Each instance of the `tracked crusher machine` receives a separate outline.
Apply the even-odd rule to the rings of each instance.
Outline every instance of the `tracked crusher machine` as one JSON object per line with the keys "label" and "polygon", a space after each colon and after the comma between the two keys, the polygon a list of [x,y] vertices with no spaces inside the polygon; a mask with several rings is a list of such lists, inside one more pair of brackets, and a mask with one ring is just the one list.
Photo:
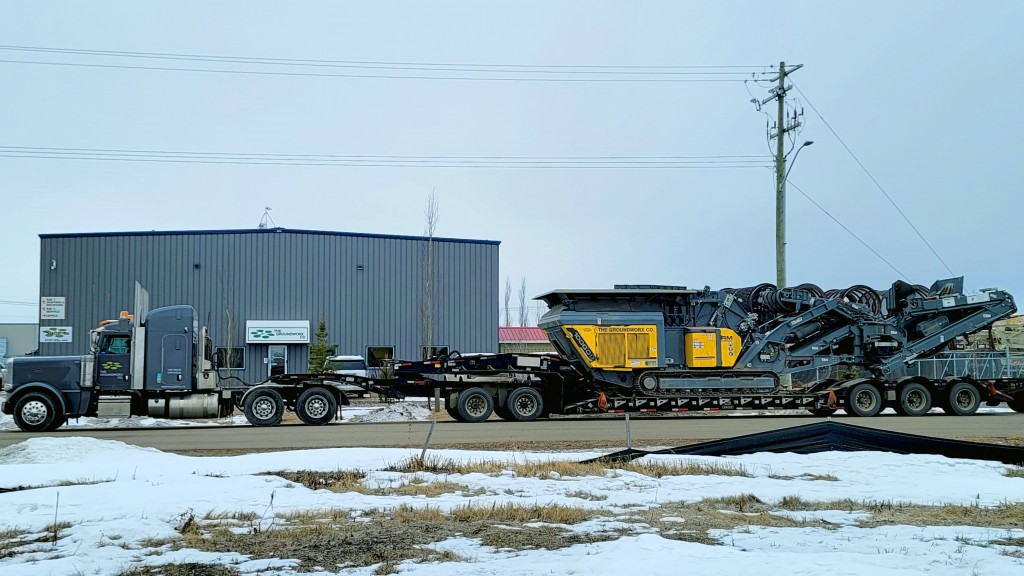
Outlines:
{"label": "tracked crusher machine", "polygon": [[[888,401],[900,408],[898,394],[912,380],[929,406],[945,404],[939,398],[957,397],[948,368],[922,372],[920,362],[941,355],[951,341],[1014,314],[1016,308],[1011,294],[993,288],[965,296],[962,277],[937,281],[929,288],[897,281],[889,290],[879,291],[860,285],[841,290],[824,291],[810,283],[782,290],[768,283],[740,289],[696,290],[669,286],[621,285],[612,290],[557,290],[538,296],[551,308],[539,322],[558,352],[606,393],[622,396],[671,398],[731,394],[810,394],[833,389],[849,399],[847,411],[872,416]],[[821,379],[787,386],[784,376],[799,373],[822,373]],[[835,370],[821,370],[845,365],[860,368],[861,376],[841,382]],[[1009,362],[1000,355],[990,355],[983,362]],[[996,365],[992,372],[1005,373],[1009,366]],[[964,401],[978,401],[977,393]],[[916,405],[903,399],[903,407]]]}

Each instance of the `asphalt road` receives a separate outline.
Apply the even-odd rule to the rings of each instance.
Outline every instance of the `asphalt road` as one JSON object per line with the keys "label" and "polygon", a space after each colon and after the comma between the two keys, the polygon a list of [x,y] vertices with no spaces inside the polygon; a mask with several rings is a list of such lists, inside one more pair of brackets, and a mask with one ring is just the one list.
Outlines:
{"label": "asphalt road", "polygon": [[[62,429],[55,432],[34,434],[16,431],[0,432],[0,447],[6,447],[32,437],[59,437],[82,436],[119,441],[169,451],[251,451],[314,448],[372,446],[414,446],[423,444],[430,422],[409,422],[338,424],[316,427],[297,424],[263,428],[249,426],[121,429]],[[468,424],[446,421],[438,422],[431,441],[431,445],[506,445],[561,442],[572,443],[607,442],[609,446],[625,445],[625,421],[621,418],[575,418],[516,423],[495,420],[477,424]],[[653,443],[672,445],[755,433],[820,422],[821,418],[778,416],[733,416],[729,417],[707,417],[631,418],[631,433],[635,447]],[[1021,439],[1024,435],[1024,414],[997,413],[960,417],[933,415],[918,417],[882,416],[867,419],[846,417],[835,418],[840,422],[905,433],[948,438]]]}

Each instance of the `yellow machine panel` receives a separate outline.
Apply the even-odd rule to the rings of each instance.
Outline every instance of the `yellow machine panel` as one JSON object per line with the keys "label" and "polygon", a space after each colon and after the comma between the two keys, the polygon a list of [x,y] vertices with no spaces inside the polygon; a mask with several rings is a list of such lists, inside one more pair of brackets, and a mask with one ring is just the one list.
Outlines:
{"label": "yellow machine panel", "polygon": [[684,335],[684,348],[686,365],[691,368],[727,368],[735,365],[741,348],[741,340],[738,334],[731,330],[726,328],[701,327],[688,330]]}
{"label": "yellow machine panel", "polygon": [[658,353],[657,330],[655,325],[610,326],[596,325],[571,325],[562,327],[565,334],[579,353],[583,361],[590,367],[611,370],[632,370],[638,368],[653,368],[658,366]]}

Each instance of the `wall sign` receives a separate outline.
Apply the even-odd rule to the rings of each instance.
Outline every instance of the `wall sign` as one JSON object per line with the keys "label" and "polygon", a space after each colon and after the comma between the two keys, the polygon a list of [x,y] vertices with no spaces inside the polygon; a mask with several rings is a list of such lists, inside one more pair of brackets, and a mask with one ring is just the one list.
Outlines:
{"label": "wall sign", "polygon": [[310,322],[305,320],[301,321],[246,321],[246,343],[252,344],[269,343],[283,343],[306,344],[310,343]]}
{"label": "wall sign", "polygon": [[47,326],[39,328],[39,343],[55,343],[57,342],[68,343],[72,342],[72,326]]}
{"label": "wall sign", "polygon": [[40,319],[46,320],[51,319],[65,319],[66,303],[65,297],[43,296],[40,300]]}

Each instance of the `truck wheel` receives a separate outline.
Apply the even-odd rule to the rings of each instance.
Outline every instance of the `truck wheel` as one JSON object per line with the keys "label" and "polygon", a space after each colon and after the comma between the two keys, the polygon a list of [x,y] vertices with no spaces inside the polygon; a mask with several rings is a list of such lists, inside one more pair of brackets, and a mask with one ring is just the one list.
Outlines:
{"label": "truck wheel", "polygon": [[280,394],[275,390],[267,388],[251,391],[245,401],[244,412],[247,419],[253,426],[274,426],[281,422],[284,411],[284,403]]}
{"label": "truck wheel", "polygon": [[494,403],[490,394],[483,389],[478,387],[474,387],[465,390],[459,394],[456,408],[463,422],[481,422],[487,420],[493,412]]}
{"label": "truck wheel", "polygon": [[529,387],[520,387],[512,391],[508,396],[507,405],[507,409],[512,419],[519,421],[528,421],[535,420],[543,414],[543,400],[541,394],[534,389]]}
{"label": "truck wheel", "polygon": [[897,411],[901,414],[907,416],[920,416],[925,414],[932,408],[932,398],[930,390],[922,384],[918,383],[910,383],[903,387],[899,395],[899,406]]}
{"label": "truck wheel", "polygon": [[823,408],[808,408],[808,412],[814,416],[821,417],[828,417],[833,415],[837,410],[836,408],[830,408],[827,407]]}
{"label": "truck wheel", "polygon": [[333,420],[337,413],[337,402],[330,392],[322,388],[314,387],[306,390],[299,395],[295,409],[298,418],[307,425],[322,425],[327,424]]}
{"label": "truck wheel", "polygon": [[977,388],[971,384],[966,382],[958,382],[950,386],[947,392],[948,402],[945,407],[947,414],[962,416],[973,415],[981,405],[981,397]]}
{"label": "truck wheel", "polygon": [[51,431],[57,429],[63,424],[64,418],[63,410],[51,394],[43,392],[32,392],[21,398],[16,404],[13,416],[16,424],[21,431],[32,432]]}
{"label": "truck wheel", "polygon": [[846,410],[848,414],[852,416],[869,417],[877,415],[882,410],[882,398],[880,393],[876,387],[869,383],[865,382],[857,385],[851,389],[847,398]]}

